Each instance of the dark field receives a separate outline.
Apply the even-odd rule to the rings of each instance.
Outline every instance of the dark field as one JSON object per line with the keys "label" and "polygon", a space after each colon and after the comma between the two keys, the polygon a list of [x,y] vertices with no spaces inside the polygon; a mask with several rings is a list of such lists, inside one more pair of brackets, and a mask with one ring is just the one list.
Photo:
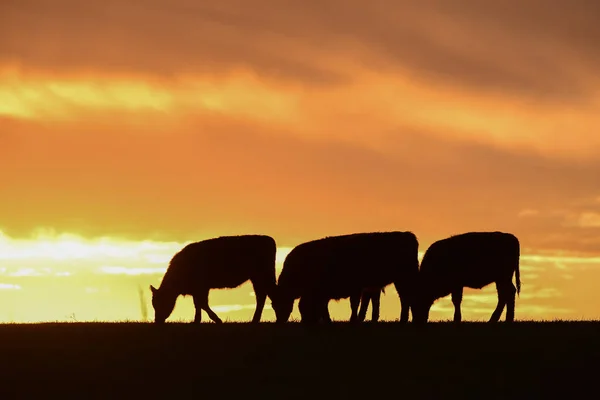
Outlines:
{"label": "dark field", "polygon": [[335,323],[330,326],[308,327],[295,323],[279,326],[269,322],[254,326],[244,323],[206,324],[168,324],[161,326],[139,323],[66,323],[62,324],[0,325],[0,399],[45,397],[52,395],[61,398],[177,398],[183,396],[194,398],[312,398],[407,398],[522,398],[569,397],[598,398],[600,347],[600,322],[519,322],[512,324],[463,323],[460,327],[450,323],[431,323],[421,327],[382,322],[353,326],[348,323]]}

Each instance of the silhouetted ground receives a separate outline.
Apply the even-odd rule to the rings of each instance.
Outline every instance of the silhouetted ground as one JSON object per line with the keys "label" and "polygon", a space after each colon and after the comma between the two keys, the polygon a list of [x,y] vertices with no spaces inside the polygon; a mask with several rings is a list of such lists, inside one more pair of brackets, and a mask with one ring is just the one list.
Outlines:
{"label": "silhouetted ground", "polygon": [[345,323],[310,328],[294,323],[281,326],[266,322],[256,326],[244,323],[206,324],[199,326],[178,323],[161,326],[138,323],[66,323],[62,324],[0,325],[0,398],[45,398],[56,395],[65,398],[150,398],[187,396],[197,398],[286,399],[367,398],[371,399],[458,398],[494,399],[505,398],[581,398],[596,398],[598,393],[600,350],[600,322],[518,322],[511,326],[506,324],[466,323],[460,326],[449,323],[431,323],[423,327],[382,322],[355,326]]}

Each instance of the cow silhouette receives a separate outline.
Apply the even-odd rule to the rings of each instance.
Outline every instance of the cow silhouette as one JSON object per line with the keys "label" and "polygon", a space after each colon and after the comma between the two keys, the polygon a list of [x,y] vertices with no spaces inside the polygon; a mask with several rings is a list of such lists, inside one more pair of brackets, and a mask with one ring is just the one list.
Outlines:
{"label": "cow silhouette", "polygon": [[267,296],[271,297],[276,285],[275,269],[276,243],[272,237],[263,235],[241,235],[239,236],[223,236],[189,244],[173,256],[159,288],[150,286],[156,323],[163,323],[171,314],[179,295],[193,295],[196,323],[201,323],[201,310],[205,310],[212,321],[219,323],[223,322],[208,305],[209,289],[236,288],[250,279],[254,289],[256,300],[256,309],[252,319],[253,323],[259,323]]}
{"label": "cow silhouette", "polygon": [[357,320],[358,308],[363,290],[371,288],[382,288],[393,283],[398,293],[401,303],[400,323],[408,321],[412,291],[418,272],[418,240],[412,232],[371,232],[327,237],[300,244],[291,251],[284,261],[283,268],[278,280],[275,298],[272,303],[279,323],[287,321],[292,311],[295,299],[300,299],[298,305],[303,323],[314,323],[320,321],[331,321],[328,310],[328,302],[332,299],[337,300],[350,297],[352,313],[351,321]]}
{"label": "cow silhouette", "polygon": [[[480,289],[492,283],[496,284],[498,296],[498,304],[489,321],[497,323],[506,305],[506,321],[510,322],[514,320],[515,304],[515,293],[520,293],[520,273],[519,269],[520,249],[519,240],[513,234],[500,232],[468,232],[434,242],[426,251],[421,262],[412,310],[414,322],[421,323],[428,321],[430,308],[436,300],[451,294],[454,307],[454,322],[462,321],[461,304],[464,287]],[[516,289],[512,281],[513,273],[516,279]]]}

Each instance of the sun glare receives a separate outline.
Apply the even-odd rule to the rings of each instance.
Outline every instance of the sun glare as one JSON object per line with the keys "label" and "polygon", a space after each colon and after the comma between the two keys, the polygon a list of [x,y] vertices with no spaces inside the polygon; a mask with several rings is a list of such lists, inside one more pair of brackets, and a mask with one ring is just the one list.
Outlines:
{"label": "sun glare", "polygon": [[[13,238],[0,231],[0,321],[31,322],[53,320],[69,320],[69,315],[74,314],[78,320],[135,320],[140,318],[140,295],[148,297],[148,285],[159,285],[171,257],[189,242],[134,241],[108,237],[89,239],[73,233],[57,233],[51,230],[40,229],[28,238]],[[252,289],[249,283],[236,291],[214,291],[213,297],[215,302],[213,309],[230,314],[251,315],[255,306],[248,294]],[[191,301],[181,298],[173,320],[185,319],[193,314]],[[284,258],[292,248],[279,248],[275,267],[280,271]],[[147,309],[141,315],[146,315]]]}
{"label": "sun glare", "polygon": [[[59,233],[49,230],[39,230],[29,238],[13,238],[0,231],[0,321],[35,321],[68,319],[67,315],[76,314],[79,320],[107,319],[105,320],[140,319],[140,295],[146,298],[149,284],[159,285],[171,257],[188,243],[150,241],[137,241],[108,237],[89,239],[73,233]],[[524,283],[524,290],[520,298],[520,315],[533,317],[552,315],[556,312],[567,315],[572,312],[574,304],[585,304],[585,288],[575,282],[570,272],[576,269],[584,273],[594,273],[590,266],[600,263],[599,257],[582,257],[555,255],[523,254],[521,258],[521,278]],[[211,290],[213,309],[226,313],[233,319],[250,317],[255,306],[250,283],[236,290]],[[491,286],[478,293],[466,289],[464,299],[464,315],[473,318],[485,318],[497,300],[495,288]],[[393,289],[382,298],[382,318],[394,317],[399,310],[398,300]],[[432,319],[444,319],[453,313],[450,299],[442,299],[432,309]],[[193,303],[187,298],[182,298],[174,314],[175,321],[193,317]],[[331,315],[337,320],[346,318],[350,308],[346,301],[330,302]],[[279,275],[286,257],[294,247],[279,247],[276,256],[276,270]],[[544,282],[558,280],[562,282],[562,292],[549,287]],[[565,292],[573,288],[571,305],[564,304]],[[423,259],[424,250],[418,253],[419,262]],[[539,280],[543,269],[544,280]],[[39,307],[40,302],[49,306]],[[146,308],[141,315],[148,314]]]}
{"label": "sun glare", "polygon": [[57,260],[80,259],[91,259],[95,257],[130,258],[142,259],[148,256],[148,262],[156,262],[164,259],[166,253],[172,253],[177,249],[181,248],[182,244],[174,242],[130,241],[108,238],[86,239],[78,235],[69,233],[54,234],[41,230],[28,239],[12,239],[0,231],[0,260],[11,260],[32,258]]}

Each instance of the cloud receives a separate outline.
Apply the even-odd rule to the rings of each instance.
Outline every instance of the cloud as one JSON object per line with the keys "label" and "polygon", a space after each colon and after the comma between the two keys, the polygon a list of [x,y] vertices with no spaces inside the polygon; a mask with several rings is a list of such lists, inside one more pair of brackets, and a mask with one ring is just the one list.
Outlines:
{"label": "cloud", "polygon": [[22,286],[14,284],[0,283],[0,290],[20,290]]}
{"label": "cloud", "polygon": [[539,212],[538,210],[532,209],[522,209],[518,214],[519,217],[523,217],[534,216],[538,214]]}
{"label": "cloud", "polygon": [[[257,8],[239,4],[241,13],[224,10],[236,3],[231,2],[222,6],[204,6],[180,0],[173,3],[158,1],[146,2],[134,1],[126,3],[111,1],[102,4],[91,2],[82,3],[69,0],[62,0],[60,4],[38,1],[4,4],[5,20],[9,22],[3,29],[12,36],[6,36],[1,48],[6,61],[45,67],[57,71],[94,71],[99,69],[116,73],[144,73],[166,77],[189,73],[219,74],[233,70],[249,68],[268,76],[291,76],[312,82],[330,82],[340,79],[335,73],[305,61],[300,51],[288,52],[275,50],[289,42],[277,43],[277,34],[252,29],[244,19],[262,15]],[[34,42],[44,46],[29,51],[20,49],[21,45]],[[40,25],[32,32],[21,28],[32,23]],[[27,36],[19,38],[13,34],[27,32]]]}
{"label": "cloud", "polygon": [[[73,234],[44,232],[25,238],[14,238],[0,232],[0,275],[12,277],[70,277],[74,275],[92,275],[151,276],[163,276],[171,258],[190,241],[179,243],[142,240],[138,241],[107,237],[88,239]],[[276,262],[277,271],[281,270],[284,259],[291,250],[291,247],[278,247]]]}
{"label": "cloud", "polygon": [[600,205],[596,200],[597,186],[590,181],[585,184],[581,183],[581,187],[585,192],[573,191],[552,206],[548,205],[540,208],[536,214],[528,216],[527,223],[523,222],[523,228],[530,232],[536,232],[535,243],[529,243],[530,246],[537,246],[538,250],[547,250],[556,251],[561,249],[565,255],[569,253],[575,256],[585,254],[591,255],[600,253]]}
{"label": "cloud", "polygon": [[600,57],[596,44],[600,39],[600,31],[594,18],[600,11],[598,4],[587,0],[575,0],[566,5],[538,0],[495,2],[430,0],[425,2],[376,0],[368,2],[333,0],[313,1],[291,4],[270,0],[247,1],[227,0],[207,5],[187,0],[163,1],[94,2],[29,0],[2,2],[3,20],[0,45],[1,60],[32,68],[43,68],[56,71],[111,71],[115,74],[140,73],[169,77],[184,74],[219,74],[246,68],[269,78],[303,81],[307,85],[338,85],[354,79],[347,66],[354,65],[387,72],[407,73],[416,78],[493,92],[508,92],[541,100],[586,102],[596,92],[598,82],[595,76]]}
{"label": "cloud", "polygon": [[98,273],[109,274],[115,274],[136,275],[147,274],[151,275],[162,274],[166,271],[167,266],[166,265],[163,267],[152,268],[142,267],[134,268],[130,267],[116,266],[103,266],[98,269]]}
{"label": "cloud", "polygon": [[[465,140],[441,137],[428,131],[408,128],[388,137],[384,148],[331,137],[319,138],[297,134],[294,130],[239,118],[204,117],[188,120],[176,134],[168,135],[150,126],[133,126],[123,133],[120,122],[103,121],[100,126],[62,125],[49,129],[47,124],[23,121],[9,134],[18,138],[6,150],[0,175],[7,195],[0,198],[0,215],[5,232],[18,236],[27,235],[34,227],[47,226],[91,236],[110,236],[183,242],[192,237],[263,230],[281,238],[281,247],[322,235],[361,230],[410,229],[418,233],[424,242],[464,230],[479,229],[503,229],[517,232],[528,248],[543,244],[539,238],[547,234],[563,234],[562,217],[549,217],[541,211],[570,206],[571,199],[597,197],[596,183],[600,168],[597,162],[560,160],[516,150],[511,151]],[[541,215],[519,218],[517,213],[534,204]],[[29,211],[15,218],[7,213],[24,207]]]}
{"label": "cloud", "polygon": [[[92,122],[100,121],[108,114],[118,118],[124,123],[140,124],[140,120],[152,120],[164,124],[175,117],[211,115],[229,116],[267,120],[272,124],[282,119],[289,121],[295,105],[294,94],[275,89],[273,85],[264,84],[251,75],[241,74],[224,79],[206,80],[188,80],[165,85],[150,80],[146,81],[137,79],[117,79],[105,76],[84,79],[80,78],[55,78],[37,74],[25,74],[0,68],[0,115],[15,118],[36,119],[51,122],[65,121]],[[5,118],[9,124],[11,118]]]}
{"label": "cloud", "polygon": [[584,212],[579,215],[578,224],[580,226],[584,228],[589,228],[587,227],[596,228],[600,228],[600,213],[592,212]]}

